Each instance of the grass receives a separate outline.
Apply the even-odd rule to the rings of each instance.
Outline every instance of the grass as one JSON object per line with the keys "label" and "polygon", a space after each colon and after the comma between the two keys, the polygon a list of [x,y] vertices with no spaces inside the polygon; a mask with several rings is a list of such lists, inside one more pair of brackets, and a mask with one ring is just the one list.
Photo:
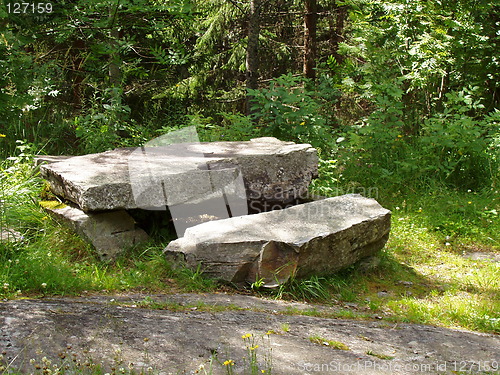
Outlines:
{"label": "grass", "polygon": [[[499,218],[500,202],[498,191],[470,191],[462,192],[441,187],[423,192],[387,193],[378,200],[393,212],[391,236],[388,243],[379,256],[381,262],[370,270],[354,267],[334,275],[313,277],[306,280],[291,279],[288,283],[271,292],[258,289],[255,293],[270,295],[275,298],[322,303],[338,307],[333,314],[312,310],[307,311],[291,310],[283,313],[348,318],[368,318],[376,316],[392,321],[423,323],[495,333],[500,333],[500,263],[487,259],[474,260],[467,257],[467,253],[496,254],[500,253],[500,222]],[[29,160],[19,158],[0,164],[0,228],[18,231],[22,240],[15,242],[0,242],[0,298],[34,297],[56,295],[75,295],[86,293],[146,292],[150,293],[189,292],[208,292],[218,290],[220,285],[204,277],[201,271],[175,268],[161,255],[165,244],[154,243],[130,249],[112,265],[98,261],[90,247],[69,231],[52,221],[38,204],[43,185]],[[202,309],[216,308],[208,306],[198,306]]]}
{"label": "grass", "polygon": [[162,254],[163,246],[153,245],[132,249],[121,257],[113,264],[100,263],[94,256],[88,246],[64,228],[56,226],[45,230],[44,235],[24,244],[0,245],[0,297],[11,298],[22,296],[33,297],[55,295],[72,295],[90,292],[108,293],[122,291],[147,292],[151,293],[184,291],[182,292],[202,291],[207,292],[215,290],[217,284],[212,280],[204,278],[200,271],[174,268],[165,259]]}
{"label": "grass", "polygon": [[283,298],[296,300],[323,301],[330,299],[331,296],[327,286],[327,279],[322,277],[313,276],[307,279],[300,280],[293,277],[289,279],[287,283],[280,285],[274,293],[274,296],[279,299]]}
{"label": "grass", "polygon": [[290,327],[289,323],[282,323],[281,326],[281,330],[286,333],[290,332]]}
{"label": "grass", "polygon": [[[500,220],[495,212],[499,208],[500,200],[498,194],[484,193],[460,193],[453,191],[446,194],[440,192],[415,200],[416,204],[399,210],[395,206],[393,220],[393,230],[385,254],[385,261],[378,273],[382,280],[367,277],[364,281],[368,292],[386,289],[393,291],[393,297],[379,301],[381,308],[407,321],[465,328],[488,332],[500,332],[500,263],[489,260],[473,260],[466,257],[466,253],[477,252],[485,254],[498,254],[499,246]],[[411,282],[411,284],[396,284],[398,280]]]}
{"label": "grass", "polygon": [[343,343],[338,341],[330,340],[324,338],[318,335],[314,335],[309,337],[310,342],[321,345],[331,347],[329,348],[340,350],[350,350],[350,349],[347,345]]}
{"label": "grass", "polygon": [[370,350],[365,353],[368,355],[373,356],[380,359],[385,360],[391,360],[395,358],[394,356],[385,355],[385,354],[376,353]]}
{"label": "grass", "polygon": [[202,312],[211,312],[236,311],[242,311],[247,309],[237,306],[233,304],[226,305],[208,304],[202,301],[198,301],[195,303],[190,303],[186,304],[177,302],[167,301],[155,301],[152,297],[147,296],[140,301],[131,303],[123,303],[122,305],[128,306],[132,305],[136,307],[143,308],[159,310],[166,310],[178,312],[192,311],[194,310]]}

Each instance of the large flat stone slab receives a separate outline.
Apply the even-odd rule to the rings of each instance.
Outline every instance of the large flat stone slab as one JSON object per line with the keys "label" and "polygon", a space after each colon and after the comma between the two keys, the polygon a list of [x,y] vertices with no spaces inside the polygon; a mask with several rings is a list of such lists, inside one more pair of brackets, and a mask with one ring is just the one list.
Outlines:
{"label": "large flat stone slab", "polygon": [[69,156],[63,155],[59,156],[49,155],[38,155],[38,156],[34,158],[35,166],[38,166],[42,164],[50,164],[52,163],[64,161],[75,156]]}
{"label": "large flat stone slab", "polygon": [[[255,201],[264,200],[286,203],[306,194],[309,183],[317,174],[318,159],[316,150],[307,144],[296,144],[292,142],[283,142],[273,138],[259,138],[246,142],[223,142],[180,144],[156,147],[118,149],[101,153],[78,156],[41,166],[41,175],[50,182],[51,189],[54,193],[75,203],[85,212],[94,211],[173,206],[186,203],[191,203],[214,197],[214,193],[224,193],[217,195],[227,205],[234,205],[239,214],[245,214],[238,206],[238,202],[247,198]],[[237,183],[242,175],[245,189],[240,189]]]}
{"label": "large flat stone slab", "polygon": [[[370,321],[295,315],[283,311],[288,304],[282,301],[260,301],[254,297],[222,294],[212,295],[177,295],[157,296],[148,294],[131,296],[97,296],[82,298],[69,298],[30,300],[25,299],[0,302],[0,366],[12,366],[4,373],[40,374],[49,372],[35,367],[45,357],[67,374],[119,373],[123,367],[127,373],[227,375],[227,367],[222,363],[230,358],[235,361],[234,374],[250,373],[249,365],[242,360],[248,356],[248,343],[240,337],[250,333],[253,337],[259,368],[267,370],[265,357],[272,359],[272,371],[265,371],[276,375],[332,375],[336,374],[401,375],[457,374],[457,369],[468,368],[463,374],[481,373],[498,374],[500,354],[500,336],[462,330],[405,323],[384,320]],[[336,350],[329,346],[311,342],[312,335],[344,343],[350,350]],[[315,313],[332,308],[319,305],[294,303],[292,308]],[[162,304],[167,308],[160,309],[132,307],[147,301]],[[390,359],[376,358],[375,353],[388,355]],[[210,367],[210,358],[215,354],[220,362],[215,361]],[[73,364],[73,359],[82,364],[78,368]],[[283,326],[289,326],[289,332],[283,332]],[[266,335],[271,330],[279,334]],[[69,369],[61,369],[68,363]]]}
{"label": "large flat stone slab", "polygon": [[203,271],[209,276],[235,283],[246,282],[252,283],[261,278],[269,287],[284,282],[291,276],[304,277],[310,275],[331,274],[381,250],[388,239],[390,228],[390,211],[382,207],[375,200],[352,194],[316,201],[280,210],[245,216],[207,222],[187,229],[183,237],[171,242],[165,250],[166,257],[174,261],[181,261],[194,268],[201,264]]}
{"label": "large flat stone slab", "polygon": [[65,205],[55,207],[44,207],[55,219],[70,227],[86,241],[94,247],[101,260],[106,261],[113,260],[126,249],[138,243],[147,241],[149,237],[144,230],[137,227],[133,218],[124,210],[96,213],[86,213],[77,208]]}

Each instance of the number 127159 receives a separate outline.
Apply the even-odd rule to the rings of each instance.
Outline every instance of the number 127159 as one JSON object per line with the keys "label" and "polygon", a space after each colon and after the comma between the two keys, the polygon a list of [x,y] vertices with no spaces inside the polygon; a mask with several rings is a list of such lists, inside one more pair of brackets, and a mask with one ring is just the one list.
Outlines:
{"label": "number 127159", "polygon": [[7,10],[8,13],[19,14],[25,14],[29,13],[34,14],[53,13],[53,7],[52,3],[48,2],[44,3],[26,3],[24,2],[20,3],[16,2],[14,3],[10,3],[6,4]]}

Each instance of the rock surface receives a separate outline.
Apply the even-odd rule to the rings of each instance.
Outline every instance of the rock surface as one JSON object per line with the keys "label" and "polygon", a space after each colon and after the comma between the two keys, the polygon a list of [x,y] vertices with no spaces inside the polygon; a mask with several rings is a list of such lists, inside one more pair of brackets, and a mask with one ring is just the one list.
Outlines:
{"label": "rock surface", "polygon": [[85,240],[89,243],[92,244],[101,260],[105,261],[114,260],[116,256],[135,244],[142,242],[147,241],[149,237],[144,230],[136,227],[134,219],[124,210],[96,213],[86,213],[74,207],[63,205],[62,207],[54,208],[44,208],[57,220],[68,225]]}
{"label": "rock surface", "polygon": [[0,231],[0,242],[17,242],[22,241],[23,237],[21,233],[15,230],[7,228],[1,228]]}
{"label": "rock surface", "polygon": [[[272,375],[334,374],[400,375],[421,374],[453,374],[462,369],[468,373],[478,373],[489,369],[491,373],[497,373],[500,359],[500,336],[421,325],[388,322],[335,319],[289,314],[288,307],[304,311],[324,311],[328,307],[261,299],[246,296],[218,294],[210,295],[182,295],[165,296],[102,296],[68,299],[19,300],[0,303],[0,351],[3,355],[3,364],[27,373],[42,373],[33,367],[38,364],[43,366],[42,357],[58,366],[63,363],[73,366],[90,362],[103,367],[101,373],[121,370],[165,375],[194,374],[203,364],[208,372],[210,357],[215,354],[222,364],[214,363],[213,375],[227,374],[223,361],[230,359],[235,361],[234,374],[242,374],[244,367],[242,357],[246,356],[245,343],[241,336],[249,333],[254,335],[260,369],[264,369],[266,354],[272,358]],[[345,344],[350,350],[338,350],[309,340],[314,335]],[[164,304],[165,308],[158,310],[136,307],[145,304]],[[271,329],[276,334],[264,335]],[[288,331],[282,330],[285,325],[289,327]],[[384,354],[387,359],[378,358]]]}
{"label": "rock surface", "polygon": [[251,283],[261,279],[270,287],[284,282],[292,275],[299,277],[311,275],[331,274],[379,251],[387,242],[390,229],[390,212],[379,205],[375,200],[356,195],[345,195],[295,206],[281,210],[208,222],[189,228],[183,237],[171,242],[165,250],[166,256],[175,261],[186,262],[188,266],[195,268],[200,264],[207,275],[234,283],[247,282]]}
{"label": "rock surface", "polygon": [[228,186],[228,194],[237,197],[242,195],[240,189],[230,185],[242,175],[246,195],[252,200],[266,200],[286,203],[306,193],[310,180],[316,176],[318,160],[316,150],[307,144],[295,144],[291,142],[283,142],[273,138],[258,138],[247,142],[220,142],[189,144],[176,144],[167,146],[132,149],[118,149],[101,153],[79,156],[41,166],[42,176],[49,181],[51,189],[54,193],[75,203],[86,212],[91,211],[110,210],[152,207],[161,207],[210,198],[210,195]]}
{"label": "rock surface", "polygon": [[40,155],[36,157],[35,156],[34,161],[36,166],[44,164],[49,164],[64,161],[75,156],[63,156],[44,155]]}

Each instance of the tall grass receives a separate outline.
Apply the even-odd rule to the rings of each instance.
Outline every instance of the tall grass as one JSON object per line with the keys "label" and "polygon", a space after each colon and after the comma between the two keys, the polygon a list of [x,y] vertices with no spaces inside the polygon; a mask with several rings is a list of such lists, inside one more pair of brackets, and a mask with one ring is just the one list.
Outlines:
{"label": "tall grass", "polygon": [[39,227],[43,217],[43,213],[39,210],[37,202],[38,192],[43,183],[38,176],[38,170],[32,166],[32,159],[22,153],[19,156],[10,158],[0,163],[0,226],[5,230],[13,231],[14,229],[25,234],[34,234],[29,230]]}

